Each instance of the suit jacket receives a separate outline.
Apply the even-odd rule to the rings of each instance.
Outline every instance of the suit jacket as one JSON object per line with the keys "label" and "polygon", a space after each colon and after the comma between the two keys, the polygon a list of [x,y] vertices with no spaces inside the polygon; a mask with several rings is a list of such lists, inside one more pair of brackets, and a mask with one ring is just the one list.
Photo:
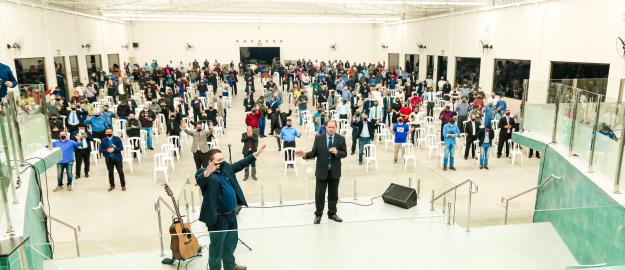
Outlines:
{"label": "suit jacket", "polygon": [[[124,148],[123,143],[119,137],[115,136],[113,136],[110,140],[107,136],[101,139],[101,143],[99,151],[107,158],[111,158],[116,160],[121,161],[123,160],[121,154]],[[114,146],[114,150],[112,153],[108,153],[107,149],[111,146]]]}
{"label": "suit jacket", "polygon": [[[330,153],[327,144],[327,135],[325,133],[315,137],[312,150],[310,152],[306,153],[304,159],[308,159],[317,158],[315,176],[318,179],[327,180],[328,176],[333,179],[339,179],[341,176],[341,159],[346,157],[347,155],[345,137],[335,133],[334,136],[333,146],[337,149],[337,154]],[[328,162],[330,162],[330,175],[328,175]]]}
{"label": "suit jacket", "polygon": [[[468,136],[472,136],[473,132],[474,132],[473,129],[471,122],[472,121],[468,121],[463,127],[464,127],[464,133]],[[479,132],[481,123],[480,122],[476,120],[475,123],[475,135],[477,136]]]}
{"label": "suit jacket", "polygon": [[[369,133],[369,138],[373,139],[375,132],[376,125],[371,121],[367,121],[367,126]],[[364,121],[359,121],[357,124],[357,131],[356,136],[359,137],[362,132],[364,123]]]}
{"label": "suit jacket", "polygon": [[[289,109],[288,113],[282,112],[278,113],[274,112],[270,115],[271,125],[271,130],[278,130],[278,131],[282,129],[282,127],[286,125],[286,121],[288,117],[293,113]],[[280,117],[281,123],[278,121],[278,117]]]}
{"label": "suit jacket", "polygon": [[[243,143],[243,147],[242,154],[245,155],[256,152],[257,151],[258,141],[258,137],[253,133],[252,132],[252,136],[248,136],[246,131],[242,135],[241,142]],[[250,151],[247,147],[248,143],[252,143],[252,147]]]}
{"label": "suit jacket", "polygon": [[[483,128],[478,131],[477,135],[479,142],[479,146],[482,146],[484,142],[485,136],[485,129]],[[492,146],[493,143],[494,133],[493,129],[491,129],[487,132],[489,132],[489,142]]]}
{"label": "suit jacket", "polygon": [[[514,121],[513,117],[509,117],[509,122],[506,121],[506,117],[503,117],[499,120],[498,127],[500,129],[499,136],[506,136],[511,137],[514,130],[515,121]],[[507,129],[503,127],[509,124],[513,127],[510,129],[510,133],[508,133],[508,129]]]}
{"label": "suit jacket", "polygon": [[245,112],[251,111],[255,105],[255,101],[251,98],[246,98],[245,100],[244,98],[244,103],[243,103],[245,108]]}
{"label": "suit jacket", "polygon": [[199,132],[197,130],[186,128],[188,129],[184,129],[184,132],[193,137],[191,149],[193,153],[196,153],[199,145],[199,148],[200,152],[205,153],[209,151],[208,145],[207,142],[210,135],[212,135],[212,131],[211,130],[205,131],[207,130],[201,130],[203,131]]}
{"label": "suit jacket", "polygon": [[[219,176],[217,173],[213,173],[206,179],[203,174],[206,168],[201,168],[196,171],[195,177],[197,185],[199,186],[202,193],[203,198],[199,220],[208,225],[216,224],[218,214],[217,210],[220,198],[222,200],[222,194]],[[242,205],[247,206],[247,203],[241,188],[236,178],[236,173],[242,170],[256,160],[255,156],[251,155],[232,164],[225,162],[222,165],[221,171],[229,180],[236,194],[237,200],[237,205]]]}

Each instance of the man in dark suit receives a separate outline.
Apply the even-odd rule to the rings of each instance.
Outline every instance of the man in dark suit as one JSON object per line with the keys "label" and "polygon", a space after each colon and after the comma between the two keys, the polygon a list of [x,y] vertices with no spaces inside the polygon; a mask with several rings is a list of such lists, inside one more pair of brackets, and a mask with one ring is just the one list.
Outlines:
{"label": "man in dark suit", "polygon": [[250,112],[255,106],[255,102],[249,93],[248,93],[243,103],[245,108],[245,112]]}
{"label": "man in dark suit", "polygon": [[497,158],[500,158],[502,154],[502,150],[504,143],[506,147],[506,157],[509,157],[510,143],[509,145],[508,140],[512,138],[513,127],[515,123],[513,118],[510,116],[510,112],[508,109],[505,113],[505,117],[501,118],[498,123],[499,133],[497,152]]}
{"label": "man in dark suit", "polygon": [[337,214],[338,190],[341,173],[341,159],[347,157],[345,138],[340,135],[335,133],[337,124],[335,120],[331,120],[326,123],[326,132],[315,137],[313,147],[311,151],[306,153],[300,150],[296,152],[296,156],[306,159],[317,158],[315,175],[316,179],[315,204],[316,206],[314,224],[320,223],[324,208],[326,189],[328,190],[328,217],[337,222],[342,222],[342,220]]}
{"label": "man in dark suit", "polygon": [[268,111],[270,120],[271,120],[271,133],[275,135],[276,136],[277,144],[278,142],[279,151],[281,151],[281,144],[279,135],[283,127],[286,125],[287,119],[292,114],[292,110],[289,106],[289,110],[288,113],[282,112],[281,111],[279,107],[278,107],[274,110],[269,109]]}
{"label": "man in dark suit", "polygon": [[125,176],[123,170],[123,163],[122,152],[124,148],[123,143],[119,137],[113,135],[113,131],[110,127],[105,130],[106,136],[102,140],[100,146],[100,153],[104,155],[108,173],[109,185],[110,185],[108,191],[112,191],[115,187],[113,170],[116,169],[118,173],[120,179],[120,183],[122,187],[122,191],[126,191],[126,187]]}
{"label": "man in dark suit", "polygon": [[212,149],[207,152],[209,164],[206,168],[198,169],[195,176],[197,184],[201,190],[203,198],[199,220],[207,225],[210,239],[209,252],[209,269],[221,269],[222,263],[225,269],[243,270],[248,269],[244,266],[235,264],[234,252],[236,248],[238,240],[238,228],[235,210],[238,205],[248,206],[241,188],[236,178],[236,173],[242,170],[256,160],[266,146],[262,145],[256,153],[250,155],[239,161],[232,164],[225,162],[224,156],[219,149]]}
{"label": "man in dark suit", "polygon": [[[242,153],[244,157],[248,157],[257,151],[258,143],[258,135],[254,134],[252,126],[247,126],[247,130],[242,135],[241,141],[243,145]],[[252,179],[257,181],[256,172],[256,164],[254,160],[251,164],[252,170]],[[246,166],[244,172],[244,177],[243,181],[246,181],[249,177],[249,166]]]}
{"label": "man in dark suit", "polygon": [[356,126],[357,128],[357,132],[359,151],[358,160],[361,165],[363,161],[363,155],[364,145],[369,144],[374,136],[376,127],[376,123],[368,120],[368,114],[362,114],[362,120],[358,122]]}
{"label": "man in dark suit", "polygon": [[469,123],[468,121],[464,127],[464,132],[466,137],[465,139],[466,143],[464,157],[465,161],[467,159],[469,154],[469,151],[471,148],[472,158],[475,158],[475,151],[476,146],[473,142],[478,139],[477,135],[480,129],[480,122],[476,120],[476,116],[472,113]]}

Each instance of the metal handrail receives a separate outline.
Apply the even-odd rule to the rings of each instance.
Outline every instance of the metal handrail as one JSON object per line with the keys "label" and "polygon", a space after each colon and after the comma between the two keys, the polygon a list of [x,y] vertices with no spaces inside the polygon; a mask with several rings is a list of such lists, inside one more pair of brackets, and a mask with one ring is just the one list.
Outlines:
{"label": "metal handrail", "polygon": [[581,269],[595,268],[600,267],[607,266],[607,263],[599,263],[601,264],[583,265],[578,265],[568,266],[565,268],[566,270]]}
{"label": "metal handrail", "polygon": [[157,195],[154,205],[155,211],[157,212],[158,224],[159,234],[159,238],[161,249],[161,257],[165,256],[164,249],[163,235],[162,224],[161,208],[161,204],[165,205],[171,212],[171,213],[175,214],[175,211],[173,207],[159,195]]}
{"label": "metal handrail", "polygon": [[80,225],[74,226],[73,226],[68,223],[48,214],[43,206],[44,205],[40,202],[38,206],[31,209],[34,211],[41,209],[43,213],[47,218],[73,230],[74,236],[75,247],[77,255],[77,257],[81,257],[80,252],[78,237],[81,232],[81,228]]}
{"label": "metal handrail", "polygon": [[[468,210],[467,219],[467,227],[466,231],[468,232],[470,231],[471,217],[471,202],[472,194],[478,193],[478,186],[475,182],[470,179],[464,181],[443,192],[437,196],[435,196],[434,191],[432,191],[431,208],[430,210],[433,211],[434,209],[434,202],[449,193],[454,191],[454,197],[456,196],[456,192],[458,188],[466,184],[469,184]],[[455,206],[456,200],[454,200],[453,212],[453,220],[455,220]],[[443,207],[445,207],[445,203],[443,203]],[[450,215],[452,213],[447,213]]]}
{"label": "metal handrail", "polygon": [[502,197],[501,199],[501,203],[505,203],[505,212],[504,225],[507,225],[509,208],[509,203],[510,201],[528,193],[532,191],[537,190],[543,187],[549,183],[550,183],[552,179],[561,180],[561,177],[554,174],[551,174],[548,178],[539,185],[517,194],[509,198],[507,197]]}

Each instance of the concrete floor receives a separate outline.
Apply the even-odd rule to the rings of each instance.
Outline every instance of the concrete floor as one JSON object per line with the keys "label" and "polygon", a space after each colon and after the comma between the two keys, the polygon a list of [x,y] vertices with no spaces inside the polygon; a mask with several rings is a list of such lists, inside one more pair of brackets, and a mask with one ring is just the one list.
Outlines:
{"label": "concrete floor", "polygon": [[[407,185],[411,176],[414,187],[420,178],[420,195],[424,201],[430,200],[432,189],[437,194],[466,179],[471,179],[479,184],[479,192],[472,197],[472,226],[503,224],[504,210],[500,202],[502,196],[515,194],[536,185],[539,159],[525,159],[524,165],[511,165],[508,159],[491,159],[490,170],[478,170],[476,160],[457,159],[457,171],[441,171],[436,157],[429,158],[423,148],[417,152],[417,167],[410,165],[407,171],[401,163],[394,165],[390,144],[388,151],[384,151],[384,143],[379,143],[377,153],[379,161],[379,172],[372,168],[367,173],[364,166],[358,166],[357,154],[343,159],[343,175],[339,192],[340,198],[354,198],[355,180],[357,197],[381,195],[390,182]],[[154,204],[158,195],[169,201],[161,184],[153,184],[153,151],[149,151],[140,163],[134,162],[134,174],[126,166],[127,191],[123,193],[119,187],[111,192],[107,192],[108,183],[105,165],[102,159],[97,165],[92,161],[91,177],[75,180],[73,191],[50,193],[51,214],[72,224],[79,224],[83,230],[80,239],[86,244],[91,241],[117,243],[123,246],[132,246],[145,241],[132,241],[124,244],[125,239],[145,239],[153,245],[159,242],[152,240],[159,235]],[[237,175],[248,202],[259,203],[263,196],[265,202],[311,201],[314,193],[314,164],[307,165],[300,158],[297,165],[298,176],[290,169],[287,176],[283,175],[283,164],[274,137],[261,138],[261,143],[267,144],[267,148],[257,162],[259,180],[242,182],[243,172]],[[193,185],[195,168],[189,147],[183,149],[182,158],[176,162],[175,172],[170,170],[170,186],[179,197],[186,190],[190,205],[192,189],[195,207],[199,207],[201,199]],[[221,142],[221,149],[227,153],[227,144],[232,143],[232,161],[242,158],[240,138],[245,126],[242,102],[244,95],[235,96],[229,113],[226,133]],[[534,204],[534,194],[529,194],[511,203],[511,219],[516,222],[531,222],[531,215]],[[52,232],[59,256],[74,254],[72,247],[73,236],[71,232],[53,223]],[[456,223],[466,227],[467,188],[458,189],[456,205]],[[314,137],[305,135],[297,141],[298,149],[309,150]],[[56,172],[53,168],[49,173],[49,192],[54,188]],[[155,149],[166,140],[166,135],[155,137]],[[164,223],[169,223],[169,215],[163,209]],[[367,216],[368,220],[382,219],[382,216]],[[181,203],[181,212],[186,213],[185,203]],[[312,224],[313,213],[311,208],[309,219]],[[446,200],[453,202],[453,193]],[[342,212],[343,206],[339,204],[339,216]],[[184,184],[189,176],[191,184]]]}

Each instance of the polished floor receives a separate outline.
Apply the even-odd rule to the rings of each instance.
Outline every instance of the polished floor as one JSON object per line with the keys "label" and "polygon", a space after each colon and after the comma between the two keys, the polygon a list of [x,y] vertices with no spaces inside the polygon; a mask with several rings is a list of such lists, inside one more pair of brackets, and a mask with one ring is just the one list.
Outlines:
{"label": "polished floor", "polygon": [[[153,151],[149,151],[140,163],[134,162],[134,174],[126,165],[127,191],[123,192],[119,187],[111,192],[107,192],[108,183],[105,165],[101,159],[97,165],[92,161],[92,170],[90,178],[82,178],[75,180],[73,191],[51,192],[56,182],[54,168],[48,171],[48,188],[52,215],[71,224],[81,225],[82,231],[80,238],[85,254],[109,254],[97,245],[89,252],[89,243],[106,243],[108,249],[130,252],[158,249],[159,229],[154,205],[158,196],[170,202],[161,185],[153,182]],[[457,171],[442,171],[434,154],[430,159],[425,149],[418,150],[416,167],[411,163],[406,170],[402,163],[393,164],[391,144],[386,152],[384,142],[377,143],[378,171],[373,165],[367,172],[364,165],[358,165],[357,155],[349,155],[343,162],[343,173],[339,193],[340,197],[345,200],[357,197],[366,204],[364,197],[380,196],[391,182],[419,187],[422,201],[427,202],[431,197],[432,189],[437,195],[465,179],[471,179],[479,185],[479,191],[472,196],[472,227],[503,224],[504,210],[500,202],[502,196],[513,195],[536,185],[539,159],[525,159],[523,164],[512,165],[509,159],[491,159],[490,170],[479,170],[476,160],[457,158]],[[308,164],[301,159],[297,161],[297,176],[291,168],[284,177],[284,166],[274,137],[265,137],[260,142],[269,145],[257,162],[259,180],[242,182],[243,172],[237,175],[249,202],[272,204],[312,201],[314,190],[314,164]],[[183,149],[182,158],[176,162],[175,171],[169,170],[170,185],[179,198],[183,199],[185,192],[188,199],[181,202],[181,212],[194,218],[193,210],[198,211],[201,198],[194,186],[194,165],[189,147]],[[228,144],[232,144],[232,160],[236,161],[242,157],[240,138],[245,126],[242,102],[243,95],[235,96],[228,116],[226,133],[221,140],[221,149],[228,154]],[[287,211],[278,216],[265,217],[261,214],[249,219],[242,216],[240,225],[245,228],[272,226],[270,219],[297,220],[300,225],[313,221],[312,207],[307,205],[306,212],[299,212],[297,218]],[[57,245],[56,252],[57,257],[75,257],[72,232],[53,223],[52,236]],[[521,223],[531,222],[531,216],[534,205],[533,193],[511,202],[510,220]],[[466,216],[468,199],[466,186],[457,191],[455,199],[452,192],[446,201],[455,201],[458,225],[466,227]],[[362,216],[350,215],[346,204],[339,204],[339,213],[346,221],[377,220],[389,218],[380,212]],[[310,149],[313,135],[303,135],[297,142],[297,149]],[[172,215],[163,207],[163,228],[167,227]],[[167,140],[165,135],[155,137],[155,148]],[[441,212],[441,201],[436,210]],[[159,184],[165,180],[159,175]],[[247,208],[246,212],[257,211]]]}

